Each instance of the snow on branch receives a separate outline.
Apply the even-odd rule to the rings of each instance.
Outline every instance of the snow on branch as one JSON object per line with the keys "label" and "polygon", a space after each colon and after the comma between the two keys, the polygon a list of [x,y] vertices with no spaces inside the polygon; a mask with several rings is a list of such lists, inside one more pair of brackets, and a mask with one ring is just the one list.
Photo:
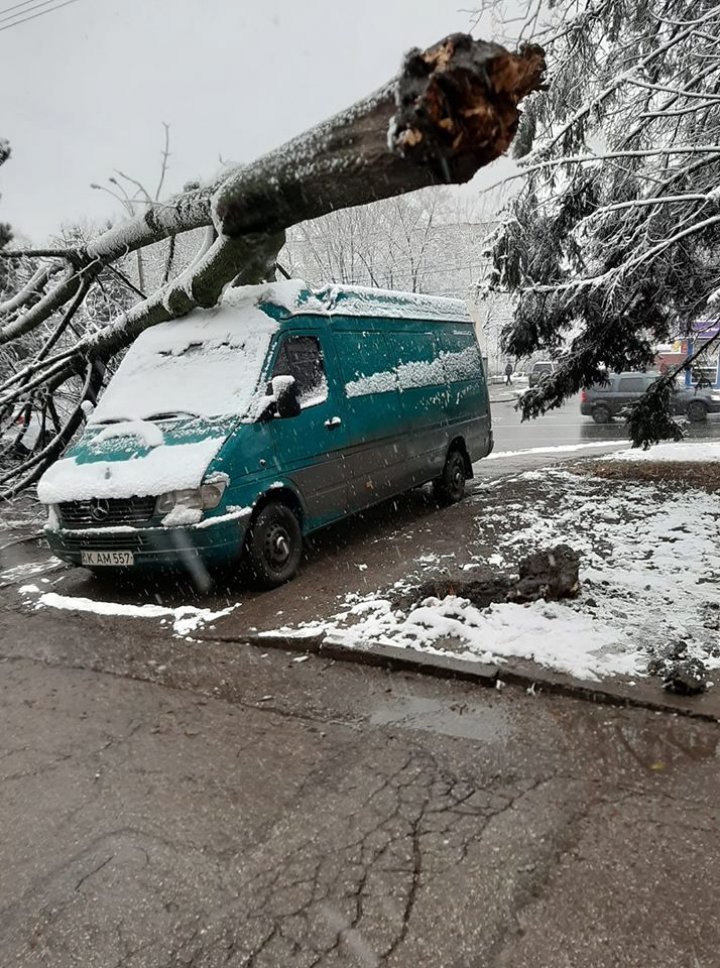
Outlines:
{"label": "snow on branch", "polygon": [[[514,147],[521,169],[511,178],[522,183],[493,239],[494,285],[517,292],[516,316],[503,337],[507,354],[554,356],[560,364],[550,379],[522,401],[526,417],[559,405],[568,396],[602,378],[603,368],[619,371],[653,367],[657,345],[686,335],[697,321],[708,318],[711,298],[718,287],[720,224],[720,5],[700,0],[544,0],[541,11],[533,6],[534,36],[542,40],[554,67],[549,89],[529,98]],[[653,422],[647,409],[629,426],[636,442],[653,439],[659,426],[673,435],[676,428],[669,416]],[[709,341],[703,352],[714,352]]]}

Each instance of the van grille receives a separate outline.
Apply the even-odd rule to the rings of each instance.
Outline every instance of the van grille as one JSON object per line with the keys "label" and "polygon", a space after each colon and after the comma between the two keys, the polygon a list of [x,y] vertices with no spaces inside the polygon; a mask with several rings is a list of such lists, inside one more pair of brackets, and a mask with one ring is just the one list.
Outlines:
{"label": "van grille", "polygon": [[62,538],[62,547],[69,552],[78,552],[87,550],[98,551],[129,551],[137,553],[143,550],[153,550],[146,547],[147,543],[140,534],[122,533],[111,534],[90,531],[86,534],[73,534],[63,533]]}
{"label": "van grille", "polygon": [[94,528],[124,525],[140,525],[148,523],[153,516],[156,498],[152,496],[124,499],[93,499],[85,501],[64,502],[59,504],[60,523],[67,528]]}
{"label": "van grille", "polygon": [[189,536],[175,534],[170,530],[160,528],[147,531],[113,533],[100,530],[89,529],[83,532],[55,532],[58,550],[78,555],[83,551],[129,551],[136,554],[143,553],[162,554],[177,557],[189,553],[196,554],[196,547]]}

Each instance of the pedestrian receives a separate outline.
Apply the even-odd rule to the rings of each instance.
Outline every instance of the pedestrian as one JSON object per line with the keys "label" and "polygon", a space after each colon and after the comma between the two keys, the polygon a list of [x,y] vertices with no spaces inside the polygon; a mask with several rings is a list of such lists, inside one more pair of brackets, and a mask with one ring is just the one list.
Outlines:
{"label": "pedestrian", "polygon": [[505,368],[505,385],[512,385],[512,381],[511,377],[513,372],[513,365],[509,360]]}

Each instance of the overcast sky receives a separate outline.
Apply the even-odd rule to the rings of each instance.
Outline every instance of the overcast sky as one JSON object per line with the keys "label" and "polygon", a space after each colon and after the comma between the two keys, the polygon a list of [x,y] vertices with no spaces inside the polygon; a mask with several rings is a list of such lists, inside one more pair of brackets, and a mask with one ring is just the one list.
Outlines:
{"label": "overcast sky", "polygon": [[[90,188],[91,182],[102,182],[118,168],[152,186],[158,178],[164,121],[171,125],[171,157],[167,191],[178,190],[189,178],[207,178],[219,168],[219,158],[248,161],[369,93],[396,73],[403,51],[412,46],[427,46],[453,31],[470,29],[470,15],[458,7],[474,5],[460,0],[184,0],[79,0],[44,16],[0,32],[3,85],[0,136],[10,139],[13,156],[0,170],[0,218],[39,244],[66,222],[110,216],[117,210],[111,198]],[[0,0],[0,28],[7,24],[7,10],[19,0]],[[483,174],[484,183],[494,180],[506,167],[502,161]]]}

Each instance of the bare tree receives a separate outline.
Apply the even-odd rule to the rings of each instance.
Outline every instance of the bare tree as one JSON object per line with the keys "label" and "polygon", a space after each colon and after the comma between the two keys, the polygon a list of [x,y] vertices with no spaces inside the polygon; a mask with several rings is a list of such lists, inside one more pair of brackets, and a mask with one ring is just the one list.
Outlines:
{"label": "bare tree", "polygon": [[429,289],[425,282],[427,272],[432,271],[432,235],[439,216],[447,214],[447,202],[441,189],[427,189],[421,191],[331,213],[316,220],[293,227],[288,233],[281,261],[295,274],[314,282],[324,281],[399,289],[416,292]]}
{"label": "bare tree", "polygon": [[58,353],[47,349],[48,343],[0,386],[0,418],[9,419],[18,404],[40,393],[51,396],[61,386],[79,377],[81,385],[74,408],[50,442],[16,469],[0,478],[7,495],[35,481],[68,441],[83,419],[82,402],[100,389],[106,363],[147,327],[184,315],[196,307],[213,307],[227,283],[257,282],[268,277],[290,226],[338,209],[378,200],[430,185],[465,181],[508,148],[517,129],[520,100],[542,85],[545,63],[541,48],[528,46],[513,54],[503,48],[456,33],[425,51],[413,50],[406,57],[399,76],[351,108],[251,164],[226,170],[214,181],[191,189],[162,203],[148,204],[143,212],[105,232],[90,243],[72,248],[24,253],[43,260],[43,272],[15,296],[11,310],[0,317],[0,346],[22,339],[52,319],[54,330],[48,341],[53,344],[87,298],[103,269],[127,255],[170,237],[205,227],[207,238],[191,266],[98,331],[81,336],[72,348]]}

